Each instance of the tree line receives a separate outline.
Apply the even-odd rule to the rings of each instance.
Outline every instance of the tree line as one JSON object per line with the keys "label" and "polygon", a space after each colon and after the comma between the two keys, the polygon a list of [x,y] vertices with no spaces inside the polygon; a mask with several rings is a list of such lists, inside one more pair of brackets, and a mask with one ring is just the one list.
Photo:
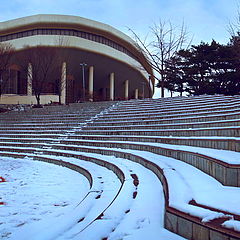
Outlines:
{"label": "tree line", "polygon": [[179,92],[181,96],[184,91],[190,95],[213,94],[235,95],[240,93],[240,40],[239,36],[234,36],[227,45],[220,44],[213,40],[210,44],[202,42],[198,45],[194,45],[187,49],[178,51],[177,53],[166,62],[165,69],[166,79],[167,79],[165,87],[172,92]]}

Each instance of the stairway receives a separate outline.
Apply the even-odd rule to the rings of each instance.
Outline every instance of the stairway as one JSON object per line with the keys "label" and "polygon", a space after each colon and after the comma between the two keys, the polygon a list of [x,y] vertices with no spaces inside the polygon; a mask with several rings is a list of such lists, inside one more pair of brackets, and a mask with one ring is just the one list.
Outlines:
{"label": "stairway", "polygon": [[[163,209],[164,227],[174,233],[188,239],[221,239],[234,240],[240,238],[240,228],[233,228],[240,224],[240,211],[233,208],[233,200],[240,201],[239,189],[240,185],[240,110],[239,106],[240,96],[205,95],[194,97],[182,97],[159,99],[133,100],[127,101],[72,104],[68,106],[55,106],[25,111],[4,113],[0,114],[0,155],[15,157],[28,157],[32,159],[50,162],[68,167],[85,175],[91,183],[94,176],[89,169],[81,168],[81,160],[87,161],[111,170],[116,175],[120,182],[119,191],[109,199],[108,204],[98,212],[98,215],[91,219],[85,218],[65,234],[82,239],[96,229],[95,224],[106,230],[102,235],[102,239],[107,239],[115,236],[122,231],[121,226],[128,223],[122,220],[122,215],[135,214],[133,209],[129,209],[129,205],[144,198],[144,194],[140,191],[142,184],[153,176],[146,178],[143,173],[150,170],[159,181],[155,188],[164,192],[165,202],[159,203]],[[125,194],[131,196],[116,214],[111,210],[117,207],[117,203],[123,199]],[[229,197],[224,205],[220,197],[225,194]],[[117,221],[102,221],[106,216]],[[209,190],[209,196],[205,198],[201,197]],[[214,194],[219,197],[219,201],[215,202]],[[150,211],[142,212],[144,217]],[[109,227],[115,230],[109,232]],[[150,206],[144,206],[149,210]]]}

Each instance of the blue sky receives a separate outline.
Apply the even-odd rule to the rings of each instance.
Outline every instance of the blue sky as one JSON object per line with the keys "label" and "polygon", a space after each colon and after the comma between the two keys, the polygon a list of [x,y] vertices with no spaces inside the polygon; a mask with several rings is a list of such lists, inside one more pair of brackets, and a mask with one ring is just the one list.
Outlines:
{"label": "blue sky", "polygon": [[149,31],[149,26],[161,19],[166,21],[170,20],[175,25],[179,24],[184,20],[190,34],[194,36],[193,43],[197,45],[201,41],[209,42],[213,39],[221,43],[227,43],[229,36],[227,28],[229,22],[233,22],[237,15],[237,11],[240,0],[1,0],[0,21],[4,21],[15,18],[34,14],[45,13],[75,15],[84,17],[103,22],[112,26],[129,35],[128,27],[132,29],[143,36]]}

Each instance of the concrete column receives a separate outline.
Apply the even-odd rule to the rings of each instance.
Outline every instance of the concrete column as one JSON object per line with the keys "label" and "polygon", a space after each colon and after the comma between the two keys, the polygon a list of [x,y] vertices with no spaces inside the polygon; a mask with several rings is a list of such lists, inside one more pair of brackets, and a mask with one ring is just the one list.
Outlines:
{"label": "concrete column", "polygon": [[129,98],[129,80],[126,80],[124,84],[124,92],[125,100],[128,100]]}
{"label": "concrete column", "polygon": [[89,68],[89,101],[93,101],[93,87],[94,85],[93,86],[94,82],[93,76],[94,72],[94,68],[95,67],[91,66]]}
{"label": "concrete column", "polygon": [[110,101],[112,101],[114,100],[114,73],[111,73],[110,76],[110,99],[109,97]]}
{"label": "concrete column", "polygon": [[137,89],[135,89],[135,99],[138,99],[139,95],[139,90]]}
{"label": "concrete column", "polygon": [[145,83],[143,81],[142,86],[142,97],[144,100],[145,96]]}
{"label": "concrete column", "polygon": [[60,90],[60,100],[62,104],[65,104],[66,102],[66,73],[67,75],[66,66],[66,62],[64,62],[62,63],[61,76],[61,80],[60,84],[59,88],[60,86],[59,92]]}
{"label": "concrete column", "polygon": [[28,63],[27,82],[27,94],[28,96],[32,96],[32,70],[33,72],[32,68],[32,64],[30,63]]}

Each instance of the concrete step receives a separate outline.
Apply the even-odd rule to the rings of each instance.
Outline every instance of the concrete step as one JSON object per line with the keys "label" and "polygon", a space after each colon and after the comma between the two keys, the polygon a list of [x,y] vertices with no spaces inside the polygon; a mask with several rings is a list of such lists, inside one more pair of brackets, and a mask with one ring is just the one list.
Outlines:
{"label": "concrete step", "polygon": [[99,131],[112,129],[113,130],[127,130],[148,129],[191,129],[200,128],[223,127],[240,126],[240,119],[234,119],[230,120],[222,120],[216,121],[200,122],[182,123],[162,124],[161,123],[157,124],[153,124],[135,125],[131,125],[125,124],[127,125],[120,124],[116,125],[105,125],[99,126],[101,125],[96,126],[93,124],[89,126],[84,127],[84,130],[101,130]]}
{"label": "concrete step", "polygon": [[192,116],[180,117],[178,116],[170,118],[162,118],[162,116],[159,116],[159,118],[155,117],[156,118],[146,118],[142,120],[138,120],[138,118],[129,119],[127,120],[122,117],[115,119],[115,121],[111,119],[108,121],[103,121],[100,119],[96,119],[93,123],[89,123],[89,126],[94,125],[94,126],[109,125],[113,126],[116,125],[139,125],[146,124],[144,125],[151,124],[167,124],[182,123],[201,122],[216,121],[223,120],[240,119],[240,114],[238,111],[233,113],[222,114],[222,113],[198,116]]}
{"label": "concrete step", "polygon": [[179,103],[165,103],[161,104],[155,103],[151,103],[144,105],[137,105],[127,106],[121,103],[117,106],[118,112],[123,113],[130,111],[134,112],[141,111],[175,111],[180,109],[189,110],[203,109],[218,108],[224,108],[233,107],[239,105],[240,101],[239,99],[229,102],[231,101],[215,101],[200,103],[201,102],[184,103],[183,102]]}
{"label": "concrete step", "polygon": [[197,136],[195,137],[204,136],[215,136],[236,137],[240,137],[240,127],[236,126],[232,126],[230,127],[222,127],[208,128],[186,129],[170,129],[172,130],[164,129],[160,130],[158,129],[154,129],[156,130],[141,128],[143,129],[127,130],[101,130],[103,131],[97,130],[82,130],[74,134],[79,135],[134,135],[139,136],[137,135],[146,136],[170,136],[168,137],[175,136],[190,137]]}
{"label": "concrete step", "polygon": [[[207,148],[220,149],[240,152],[240,138],[226,137],[214,137],[212,136],[207,138],[207,137],[175,137],[153,136],[136,136],[132,135],[130,136],[108,135],[110,136],[104,135],[73,135],[69,136],[67,141],[72,143],[73,145],[75,140],[85,140],[108,141],[130,141],[135,142],[133,141],[140,142],[151,142],[168,144],[179,145],[183,145],[201,147]],[[5,139],[1,140],[5,142]]]}

